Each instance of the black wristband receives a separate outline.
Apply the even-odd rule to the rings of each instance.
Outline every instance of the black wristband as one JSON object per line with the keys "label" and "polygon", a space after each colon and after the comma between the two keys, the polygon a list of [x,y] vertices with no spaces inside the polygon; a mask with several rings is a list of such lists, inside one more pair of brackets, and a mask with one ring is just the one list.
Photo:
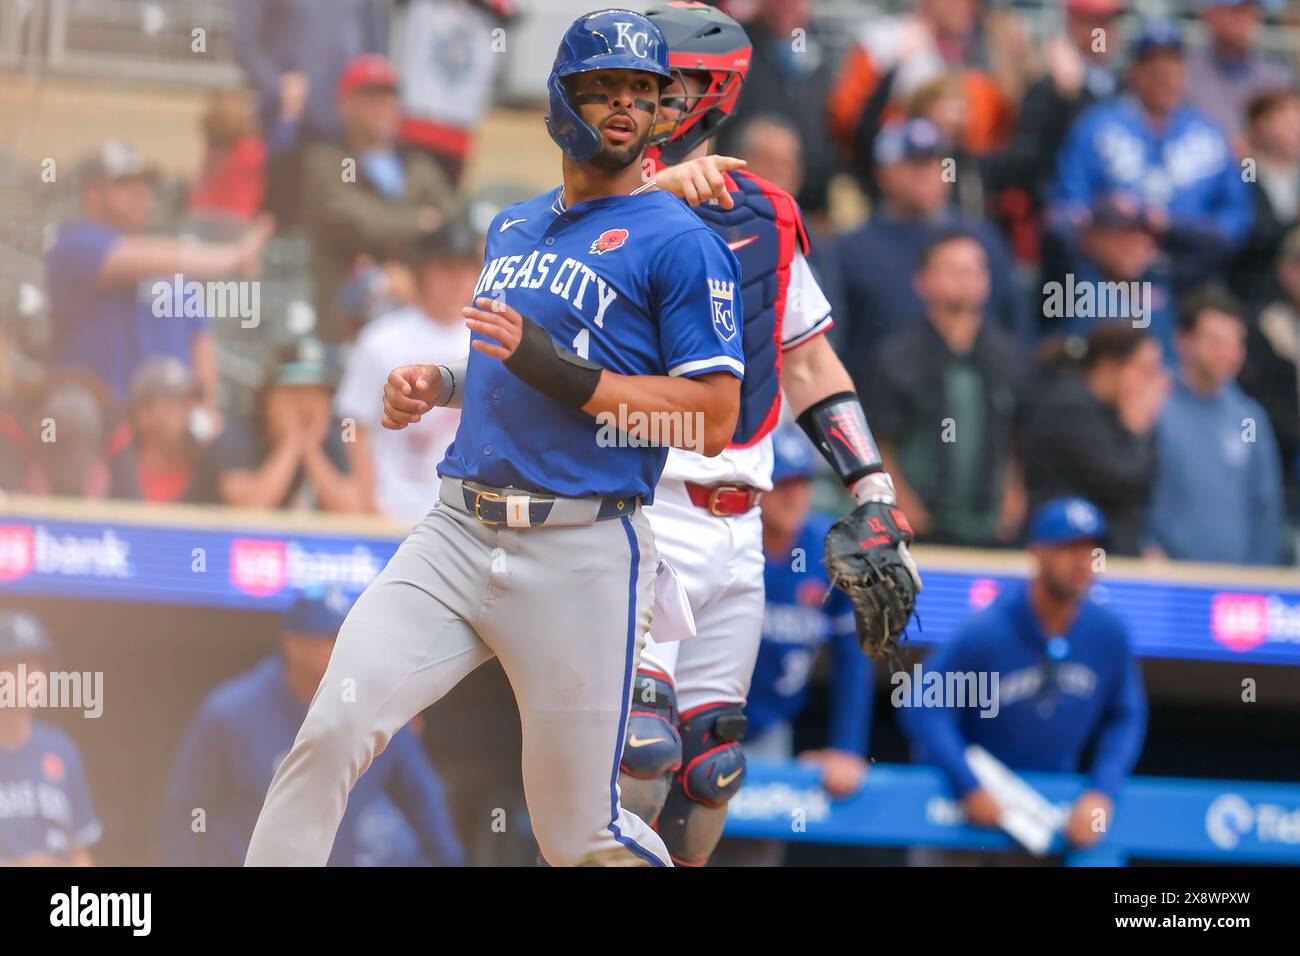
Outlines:
{"label": "black wristband", "polygon": [[845,485],[849,486],[865,475],[884,470],[883,461],[856,393],[845,391],[824,398],[807,409],[798,417],[797,422],[825,457]]}
{"label": "black wristband", "polygon": [[545,329],[524,315],[520,344],[503,364],[519,379],[544,394],[569,407],[579,409],[589,401],[598,386],[602,368],[557,344]]}

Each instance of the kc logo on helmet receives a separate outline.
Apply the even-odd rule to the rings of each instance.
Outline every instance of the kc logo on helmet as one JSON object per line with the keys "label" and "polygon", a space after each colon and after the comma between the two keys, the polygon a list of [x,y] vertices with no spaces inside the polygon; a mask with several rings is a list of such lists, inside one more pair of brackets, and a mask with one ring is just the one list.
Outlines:
{"label": "kc logo on helmet", "polygon": [[617,30],[615,48],[620,49],[630,50],[633,55],[643,58],[649,57],[654,45],[648,33],[642,31],[632,32],[633,22],[619,21],[615,23]]}
{"label": "kc logo on helmet", "polygon": [[592,242],[588,254],[604,254],[622,247],[629,235],[628,230],[619,228],[603,231],[598,238]]}

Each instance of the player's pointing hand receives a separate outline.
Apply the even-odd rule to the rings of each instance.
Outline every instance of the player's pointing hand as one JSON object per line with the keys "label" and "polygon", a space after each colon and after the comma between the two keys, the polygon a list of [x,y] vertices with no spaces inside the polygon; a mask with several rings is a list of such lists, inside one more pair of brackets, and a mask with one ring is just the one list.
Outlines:
{"label": "player's pointing hand", "polygon": [[723,209],[733,209],[734,203],[723,175],[729,171],[746,167],[746,161],[733,157],[717,155],[708,155],[661,169],[653,178],[658,187],[682,198],[691,206],[696,206],[715,198]]}
{"label": "player's pointing hand", "polygon": [[384,386],[384,410],[382,418],[383,427],[394,430],[399,430],[420,420],[420,416],[433,406],[441,390],[442,380],[437,368],[430,365],[411,365],[394,369],[389,375]]}
{"label": "player's pointing hand", "polygon": [[487,297],[480,297],[475,300],[476,307],[466,307],[461,310],[466,318],[466,326],[472,331],[488,338],[472,340],[472,347],[482,353],[505,361],[512,355],[522,339],[524,323],[523,317],[513,308],[501,300]]}

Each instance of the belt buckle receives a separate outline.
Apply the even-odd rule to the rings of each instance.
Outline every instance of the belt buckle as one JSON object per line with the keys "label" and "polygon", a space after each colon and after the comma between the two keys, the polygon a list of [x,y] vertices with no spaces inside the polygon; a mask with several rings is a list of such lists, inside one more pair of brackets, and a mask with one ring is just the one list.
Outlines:
{"label": "belt buckle", "polygon": [[505,497],[493,491],[476,491],[474,501],[474,515],[477,520],[484,524],[493,526],[500,525],[501,522],[488,519],[482,516],[481,511],[481,505],[482,499],[487,498],[492,501],[504,503]]}
{"label": "belt buckle", "polygon": [[732,484],[722,484],[711,489],[708,501],[708,510],[711,515],[719,517],[724,517],[729,516],[728,512],[718,510],[718,499],[719,495],[725,492],[740,492],[745,491],[740,486]]}

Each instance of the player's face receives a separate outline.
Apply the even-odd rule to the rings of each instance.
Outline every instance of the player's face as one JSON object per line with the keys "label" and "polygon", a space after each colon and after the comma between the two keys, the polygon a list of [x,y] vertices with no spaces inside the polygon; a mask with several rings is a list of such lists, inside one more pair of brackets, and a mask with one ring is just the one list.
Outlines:
{"label": "player's face", "polygon": [[680,117],[695,105],[696,99],[704,93],[708,87],[708,79],[694,72],[687,73],[675,72],[672,81],[663,90],[659,98],[659,106],[655,121],[653,133],[656,137],[670,133],[674,125]]}
{"label": "player's face", "polygon": [[573,99],[582,118],[601,134],[601,150],[589,162],[605,172],[619,172],[639,159],[647,143],[656,114],[660,80],[652,74],[633,70],[597,70],[576,75],[571,82]]}
{"label": "player's face", "polygon": [[1037,563],[1039,578],[1047,591],[1062,600],[1073,602],[1080,600],[1087,592],[1091,584],[1098,543],[1088,539],[1057,546],[1037,546],[1032,550]]}

